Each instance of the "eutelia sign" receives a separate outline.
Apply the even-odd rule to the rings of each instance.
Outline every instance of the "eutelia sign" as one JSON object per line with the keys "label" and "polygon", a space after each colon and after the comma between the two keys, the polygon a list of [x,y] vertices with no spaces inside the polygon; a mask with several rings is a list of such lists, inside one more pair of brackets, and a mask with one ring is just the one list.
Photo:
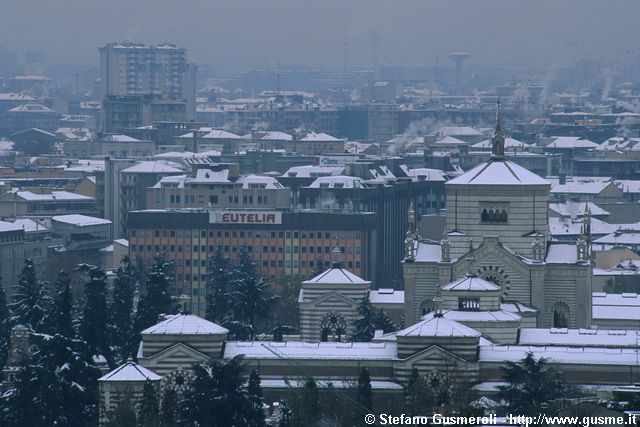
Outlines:
{"label": "eutelia sign", "polygon": [[237,224],[282,224],[282,213],[275,211],[262,211],[258,212],[242,211],[210,211],[210,223]]}

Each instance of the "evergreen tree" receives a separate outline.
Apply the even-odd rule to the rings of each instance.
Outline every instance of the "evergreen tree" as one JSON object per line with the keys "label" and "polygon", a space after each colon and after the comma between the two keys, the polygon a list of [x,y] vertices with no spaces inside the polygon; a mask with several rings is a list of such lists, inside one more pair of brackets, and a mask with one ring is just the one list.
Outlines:
{"label": "evergreen tree", "polygon": [[73,328],[73,298],[70,287],[70,280],[68,275],[64,271],[58,272],[58,277],[55,283],[55,294],[50,312],[47,316],[47,332],[51,334],[59,334],[63,336],[71,338],[75,336]]}
{"label": "evergreen tree", "polygon": [[396,330],[393,323],[385,313],[384,310],[380,309],[374,318],[373,322],[376,330],[381,330],[385,333],[394,332],[392,331]]}
{"label": "evergreen tree", "polygon": [[176,391],[171,387],[167,387],[164,391],[162,397],[161,420],[161,425],[168,427],[172,427],[176,425],[178,410],[178,396]]}
{"label": "evergreen tree", "polygon": [[536,359],[530,351],[521,362],[508,362],[503,368],[503,378],[509,385],[500,387],[498,396],[508,402],[510,412],[529,416],[544,412],[544,403],[562,397],[567,397],[567,386],[562,380],[558,372],[547,367],[545,358]]}
{"label": "evergreen tree", "polygon": [[138,425],[137,417],[135,409],[133,405],[134,397],[131,390],[127,390],[122,396],[115,409],[109,412],[106,427],[137,427]]}
{"label": "evergreen tree", "polygon": [[159,427],[160,423],[159,404],[154,384],[148,379],[143,386],[143,392],[141,402],[140,402],[138,418],[140,427]]}
{"label": "evergreen tree", "polygon": [[358,314],[358,317],[355,322],[355,331],[352,337],[352,341],[365,342],[369,342],[373,339],[376,330],[381,330],[385,333],[391,332],[395,329],[393,323],[386,315],[382,309],[376,313],[369,299],[369,294],[367,293],[360,303],[357,310]]}
{"label": "evergreen tree", "polygon": [[145,284],[146,291],[146,295],[140,298],[136,312],[134,324],[134,342],[139,343],[139,335],[141,331],[157,323],[161,314],[174,314],[176,310],[175,302],[170,293],[171,281],[169,274],[170,264],[166,262],[164,258],[158,255],[154,260],[154,264],[151,270],[147,276],[147,280]]}
{"label": "evergreen tree", "polygon": [[248,397],[250,404],[250,408],[247,419],[249,425],[259,427],[266,425],[264,412],[263,411],[263,407],[264,403],[262,389],[260,384],[261,380],[257,370],[253,369],[249,377],[247,388]]}
{"label": "evergreen tree", "polygon": [[295,417],[298,421],[298,425],[305,426],[313,426],[318,425],[321,415],[320,411],[319,390],[315,381],[312,377],[308,377],[304,382],[299,400],[294,411]]}
{"label": "evergreen tree", "polygon": [[225,320],[231,307],[231,296],[229,290],[230,283],[229,272],[229,261],[224,255],[221,247],[218,246],[214,256],[209,259],[209,272],[207,284],[206,303],[206,319],[210,321],[220,323]]}
{"label": "evergreen tree", "polygon": [[9,306],[12,316],[12,325],[21,324],[28,327],[37,332],[42,331],[43,326],[43,322],[49,301],[44,284],[37,280],[35,268],[33,261],[27,258],[24,262],[24,266],[17,284],[14,288],[13,301]]}
{"label": "evergreen tree", "polygon": [[[240,251],[240,260],[233,274],[232,286],[234,290],[232,294],[233,298],[233,306],[234,320],[250,326],[255,330],[255,322],[257,317],[264,317],[269,311],[276,298],[270,294],[270,286],[265,282],[263,277],[257,274],[255,264],[246,251],[244,249]],[[255,335],[252,333],[251,338]]]}
{"label": "evergreen tree", "polygon": [[114,285],[112,301],[109,312],[109,325],[111,336],[111,342],[114,348],[118,363],[122,363],[133,353],[136,343],[132,343],[131,336],[133,325],[133,310],[134,286],[132,274],[132,269],[128,257],[124,257],[120,266],[117,271],[117,275]]}
{"label": "evergreen tree", "polygon": [[191,388],[187,392],[180,409],[180,422],[186,426],[198,425],[203,427],[208,426],[219,426],[252,427],[256,419],[250,417],[256,414],[252,411],[252,402],[249,397],[246,387],[245,380],[242,375],[242,357],[238,356],[225,362],[211,361],[207,364],[194,365],[194,380]]}
{"label": "evergreen tree", "polygon": [[367,368],[363,368],[360,373],[358,380],[357,387],[357,400],[363,409],[368,410],[367,414],[371,412],[373,406],[372,401],[372,390],[370,377],[369,372]]}
{"label": "evergreen tree", "polygon": [[108,319],[106,297],[106,275],[104,271],[97,267],[84,264],[79,266],[79,271],[87,271],[89,276],[89,280],[85,285],[85,296],[86,300],[80,325],[79,326],[79,336],[86,344],[86,348],[90,357],[102,355],[106,359],[110,366],[112,365],[111,352],[108,330]]}
{"label": "evergreen tree", "polygon": [[357,311],[358,313],[358,317],[355,322],[355,330],[352,339],[353,341],[364,342],[369,342],[374,336],[376,328],[374,321],[375,315],[373,308],[369,300],[368,292],[359,304]]}
{"label": "evergreen tree", "polygon": [[14,387],[0,396],[0,425],[8,427],[22,427],[26,425],[32,427],[96,425],[98,410],[98,386],[99,370],[94,367],[85,356],[86,350],[82,349],[83,343],[58,334],[54,335],[32,334],[33,351],[15,376]]}
{"label": "evergreen tree", "polygon": [[0,371],[3,369],[7,361],[10,344],[11,325],[10,314],[7,304],[5,291],[2,283],[0,280]]}

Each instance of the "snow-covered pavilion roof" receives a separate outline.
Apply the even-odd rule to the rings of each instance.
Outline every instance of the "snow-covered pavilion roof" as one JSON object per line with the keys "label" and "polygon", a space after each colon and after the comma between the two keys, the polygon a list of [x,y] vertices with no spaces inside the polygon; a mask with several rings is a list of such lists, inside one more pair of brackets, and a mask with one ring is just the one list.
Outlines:
{"label": "snow-covered pavilion roof", "polygon": [[454,320],[441,316],[436,315],[432,312],[427,314],[421,321],[402,330],[394,334],[398,337],[415,337],[419,336],[430,337],[480,337],[481,333]]}
{"label": "snow-covered pavilion roof", "polygon": [[126,363],[108,373],[97,380],[100,381],[148,381],[146,380],[156,381],[161,379],[161,377],[152,371],[130,360],[129,359]]}
{"label": "snow-covered pavilion roof", "polygon": [[372,282],[367,281],[345,269],[337,265],[310,279],[302,282],[306,284],[368,284]]}
{"label": "snow-covered pavilion roof", "polygon": [[550,183],[536,174],[517,164],[508,160],[502,161],[490,161],[477,166],[460,176],[448,181],[445,185],[455,184],[474,185],[550,185]]}
{"label": "snow-covered pavilion roof", "polygon": [[201,335],[206,335],[215,334],[217,335],[229,333],[227,329],[197,316],[188,314],[177,314],[168,316],[165,320],[142,331],[141,334],[145,335],[164,334]]}

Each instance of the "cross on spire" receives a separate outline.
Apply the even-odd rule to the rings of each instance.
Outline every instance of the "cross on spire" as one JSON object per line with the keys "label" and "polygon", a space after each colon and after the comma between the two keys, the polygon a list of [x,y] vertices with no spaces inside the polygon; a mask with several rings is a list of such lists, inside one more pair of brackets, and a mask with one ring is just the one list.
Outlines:
{"label": "cross on spire", "polygon": [[504,160],[505,154],[504,152],[505,148],[505,138],[501,126],[500,101],[498,100],[496,108],[496,121],[495,128],[492,139],[492,153],[491,160]]}

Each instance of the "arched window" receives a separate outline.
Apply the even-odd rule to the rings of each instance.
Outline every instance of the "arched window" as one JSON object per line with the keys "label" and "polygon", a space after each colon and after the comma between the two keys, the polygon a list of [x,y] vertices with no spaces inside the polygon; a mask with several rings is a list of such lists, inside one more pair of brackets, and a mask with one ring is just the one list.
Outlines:
{"label": "arched window", "polygon": [[320,325],[320,341],[324,342],[331,341],[341,341],[346,334],[346,323],[343,317],[339,314],[335,312],[331,312],[322,317]]}
{"label": "arched window", "polygon": [[488,222],[488,214],[487,209],[483,209],[481,215],[481,222]]}
{"label": "arched window", "polygon": [[553,305],[552,314],[552,328],[569,328],[570,308],[566,303],[562,302],[558,302]]}

